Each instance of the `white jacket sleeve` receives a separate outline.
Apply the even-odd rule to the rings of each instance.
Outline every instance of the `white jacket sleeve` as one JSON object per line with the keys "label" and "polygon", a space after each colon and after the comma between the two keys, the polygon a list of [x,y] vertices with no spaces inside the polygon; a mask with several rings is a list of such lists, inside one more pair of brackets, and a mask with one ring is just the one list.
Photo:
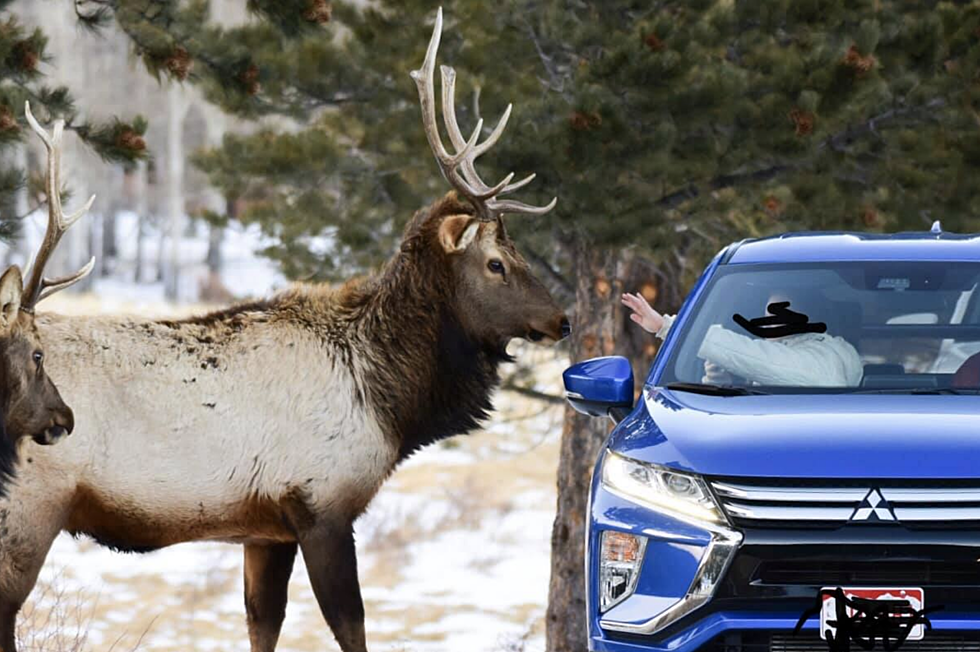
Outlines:
{"label": "white jacket sleeve", "polygon": [[816,387],[854,386],[860,381],[861,367],[856,351],[843,339],[824,335],[818,336],[799,335],[775,340],[756,339],[735,333],[715,324],[708,329],[697,356],[717,364],[735,374],[762,385]]}
{"label": "white jacket sleeve", "polygon": [[661,327],[655,334],[656,337],[662,340],[666,339],[670,329],[672,326],[677,315],[668,315],[664,314],[663,317],[663,323]]}

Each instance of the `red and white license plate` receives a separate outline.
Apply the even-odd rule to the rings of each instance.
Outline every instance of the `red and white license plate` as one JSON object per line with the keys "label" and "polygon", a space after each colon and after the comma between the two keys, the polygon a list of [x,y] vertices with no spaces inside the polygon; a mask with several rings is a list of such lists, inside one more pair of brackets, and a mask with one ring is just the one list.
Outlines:
{"label": "red and white license plate", "polygon": [[[860,598],[874,600],[906,600],[911,608],[920,612],[924,607],[924,591],[920,588],[898,588],[894,587],[880,588],[853,588],[843,587],[844,595],[848,598]],[[827,630],[834,632],[836,640],[836,627],[827,623],[837,620],[837,612],[836,597],[830,594],[836,592],[836,587],[826,587],[821,590],[823,597],[820,619],[820,635],[822,639],[827,640]],[[925,625],[920,623],[913,626],[906,640],[913,641],[924,639]],[[853,617],[857,613],[852,607],[847,607],[846,612],[849,617]],[[899,614],[892,617],[897,619],[903,616]]]}

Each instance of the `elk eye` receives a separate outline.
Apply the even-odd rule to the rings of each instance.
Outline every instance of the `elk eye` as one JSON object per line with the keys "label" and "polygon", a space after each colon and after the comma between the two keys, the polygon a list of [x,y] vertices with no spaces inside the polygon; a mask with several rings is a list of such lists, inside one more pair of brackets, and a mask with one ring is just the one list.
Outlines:
{"label": "elk eye", "polygon": [[42,363],[44,356],[43,352],[39,351],[35,351],[33,354],[33,359],[35,363],[39,366]]}
{"label": "elk eye", "polygon": [[498,274],[504,274],[505,270],[503,263],[499,260],[495,259],[491,259],[488,263],[488,269],[492,272]]}

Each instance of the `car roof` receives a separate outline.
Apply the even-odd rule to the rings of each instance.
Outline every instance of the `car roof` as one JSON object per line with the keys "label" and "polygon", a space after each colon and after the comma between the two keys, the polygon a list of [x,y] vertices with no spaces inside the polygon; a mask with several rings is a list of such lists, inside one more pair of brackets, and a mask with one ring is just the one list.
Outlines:
{"label": "car roof", "polygon": [[980,234],[957,234],[942,232],[937,223],[932,232],[911,232],[892,234],[874,234],[854,232],[806,232],[788,233],[767,238],[746,240],[730,245],[722,260],[723,264],[744,264],[837,261],[887,260],[934,261],[980,261]]}

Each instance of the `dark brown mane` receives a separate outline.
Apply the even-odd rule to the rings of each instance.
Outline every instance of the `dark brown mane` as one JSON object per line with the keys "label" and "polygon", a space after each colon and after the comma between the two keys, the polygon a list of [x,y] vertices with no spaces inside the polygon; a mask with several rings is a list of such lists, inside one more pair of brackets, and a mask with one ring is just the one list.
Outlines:
{"label": "dark brown mane", "polygon": [[[9,438],[2,415],[0,415],[0,498],[6,497],[6,489],[5,485],[15,476],[15,468],[17,461],[17,452],[16,443]],[[2,514],[0,514],[0,526],[2,526]]]}
{"label": "dark brown mane", "polygon": [[215,326],[222,323],[233,322],[244,318],[250,313],[271,311],[276,305],[279,294],[270,298],[238,302],[227,307],[221,308],[198,315],[194,315],[178,319],[161,319],[156,323],[172,328],[177,328],[183,325],[193,325],[205,327]]}
{"label": "dark brown mane", "polygon": [[442,220],[450,215],[473,214],[474,209],[451,192],[427,208],[417,212],[406,226],[400,250],[377,276],[354,284],[343,298],[349,306],[358,308],[358,330],[367,345],[365,352],[370,365],[365,389],[388,429],[398,439],[402,459],[425,445],[445,438],[476,430],[492,409],[491,394],[499,382],[498,365],[509,358],[498,342],[478,342],[464,330],[453,308],[454,281],[437,233]]}

